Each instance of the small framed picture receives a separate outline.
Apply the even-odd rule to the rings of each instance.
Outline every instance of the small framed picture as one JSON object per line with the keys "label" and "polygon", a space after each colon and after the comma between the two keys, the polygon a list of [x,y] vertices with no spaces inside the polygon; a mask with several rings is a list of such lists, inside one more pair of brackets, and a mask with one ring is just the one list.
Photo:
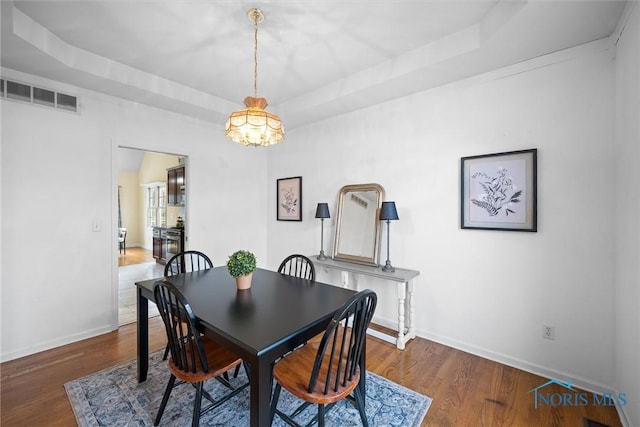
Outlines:
{"label": "small framed picture", "polygon": [[294,177],[277,179],[277,221],[302,221],[302,176]]}
{"label": "small framed picture", "polygon": [[524,150],[466,157],[461,158],[461,229],[478,229],[520,231],[537,232],[537,149]]}

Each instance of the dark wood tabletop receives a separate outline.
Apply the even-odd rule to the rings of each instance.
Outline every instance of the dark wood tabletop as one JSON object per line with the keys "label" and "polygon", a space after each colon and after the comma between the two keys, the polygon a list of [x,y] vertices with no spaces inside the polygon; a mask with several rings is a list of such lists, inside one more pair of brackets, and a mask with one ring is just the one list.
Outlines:
{"label": "dark wood tabletop", "polygon": [[[269,404],[271,389],[271,365],[275,360],[325,329],[334,312],[339,308],[353,295],[355,291],[315,281],[310,281],[259,268],[254,272],[251,290],[237,291],[234,278],[229,275],[226,266],[212,269],[167,277],[183,294],[189,302],[206,335],[233,351],[250,365],[251,397],[251,426],[269,426]],[[153,301],[153,285],[159,278],[136,283],[138,293],[138,381],[146,380],[148,365],[148,300]]]}

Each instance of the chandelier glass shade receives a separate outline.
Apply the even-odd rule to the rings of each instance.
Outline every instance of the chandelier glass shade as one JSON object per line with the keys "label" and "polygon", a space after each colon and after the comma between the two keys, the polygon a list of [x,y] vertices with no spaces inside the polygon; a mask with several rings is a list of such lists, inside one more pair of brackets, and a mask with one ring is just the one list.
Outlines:
{"label": "chandelier glass shade", "polygon": [[262,146],[267,146],[279,143],[284,139],[284,128],[278,115],[265,111],[268,104],[266,98],[257,98],[257,67],[258,23],[264,21],[264,16],[260,10],[254,8],[248,11],[249,18],[254,22],[254,97],[247,96],[244,101],[247,108],[233,112],[230,116],[225,125],[225,135],[231,140],[245,145]]}
{"label": "chandelier glass shade", "polygon": [[284,133],[282,124],[280,118],[275,114],[265,111],[268,101],[264,98],[256,98],[247,96],[244,101],[247,109],[236,111],[231,114],[225,125],[225,134],[231,140],[245,145],[266,146],[279,143],[284,139]]}

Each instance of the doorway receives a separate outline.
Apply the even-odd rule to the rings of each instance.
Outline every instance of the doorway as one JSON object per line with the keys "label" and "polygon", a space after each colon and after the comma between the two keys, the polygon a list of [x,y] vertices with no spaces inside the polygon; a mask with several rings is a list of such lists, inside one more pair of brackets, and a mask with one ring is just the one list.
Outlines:
{"label": "doorway", "polygon": [[[118,247],[118,326],[137,321],[135,281],[164,277],[164,265],[156,261],[158,257],[154,252],[153,230],[159,228],[169,228],[186,219],[186,198],[182,199],[180,204],[169,200],[167,193],[168,170],[180,165],[186,165],[186,156],[122,147],[117,147],[117,227],[126,229],[126,239],[123,248]],[[157,309],[150,303],[149,310],[149,317],[158,315]]]}

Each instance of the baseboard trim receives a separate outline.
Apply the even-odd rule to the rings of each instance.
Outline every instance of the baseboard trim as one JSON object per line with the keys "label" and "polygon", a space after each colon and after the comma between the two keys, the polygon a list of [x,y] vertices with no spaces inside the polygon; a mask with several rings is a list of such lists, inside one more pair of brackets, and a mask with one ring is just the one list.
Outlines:
{"label": "baseboard trim", "polygon": [[583,390],[599,394],[612,393],[616,391],[604,384],[592,381],[586,378],[577,376],[555,369],[510,356],[466,343],[440,335],[428,333],[424,331],[417,331],[417,335],[429,340],[445,345],[512,367],[541,376],[545,378],[563,380],[570,379],[573,385]]}
{"label": "baseboard trim", "polygon": [[[476,346],[448,337],[427,332],[423,330],[416,330],[416,336],[417,336],[463,351],[512,367],[541,376],[545,378],[562,380],[566,379],[570,379],[575,386],[589,392],[593,392],[598,394],[613,393],[617,393],[617,391],[604,384],[593,381],[583,377],[577,377],[568,373],[517,358]],[[374,322],[385,327],[397,330],[397,324],[384,319],[374,318]]]}
{"label": "baseboard trim", "polygon": [[23,357],[32,355],[44,351],[90,338],[114,331],[118,329],[118,326],[109,325],[89,330],[76,334],[69,335],[55,340],[44,342],[34,346],[31,346],[7,353],[2,353],[0,356],[0,363],[6,362]]}
{"label": "baseboard trim", "polygon": [[630,418],[626,410],[626,406],[617,406],[616,408],[621,422],[623,426],[624,427],[634,427],[631,423]]}

